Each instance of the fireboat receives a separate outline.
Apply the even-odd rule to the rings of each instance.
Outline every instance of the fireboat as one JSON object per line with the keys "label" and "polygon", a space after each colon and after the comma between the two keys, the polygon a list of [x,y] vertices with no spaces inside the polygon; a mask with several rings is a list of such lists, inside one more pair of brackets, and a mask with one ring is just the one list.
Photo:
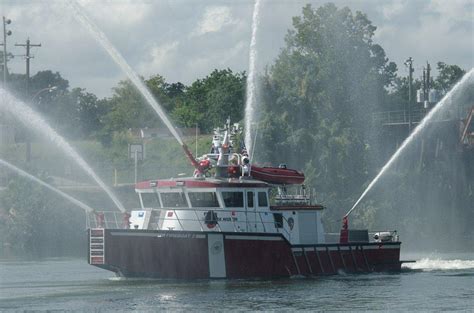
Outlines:
{"label": "fireboat", "polygon": [[322,223],[321,214],[325,207],[314,203],[304,184],[305,175],[282,164],[277,167],[263,167],[251,164],[244,144],[237,144],[237,139],[242,133],[242,127],[227,121],[224,127],[215,129],[210,152],[196,159],[184,143],[182,147],[195,169],[193,177],[150,180],[139,182],[135,185],[141,207],[125,213],[106,211],[88,215],[88,264],[113,272],[119,277],[142,277],[166,279],[227,279],[333,275],[341,273],[397,272],[401,271],[400,250],[401,243],[397,231],[376,231],[349,229],[347,215],[343,219],[342,229],[339,234],[326,234]]}

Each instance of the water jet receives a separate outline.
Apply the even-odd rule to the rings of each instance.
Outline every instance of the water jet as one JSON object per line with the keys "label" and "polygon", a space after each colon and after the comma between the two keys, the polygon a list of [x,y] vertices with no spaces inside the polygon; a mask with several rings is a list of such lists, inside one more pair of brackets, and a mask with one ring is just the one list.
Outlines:
{"label": "water jet", "polygon": [[257,44],[257,32],[259,24],[260,16],[259,18],[260,12],[261,0],[256,0],[254,6],[253,16],[252,23],[252,33],[250,45],[249,50],[249,70],[247,78],[246,100],[245,111],[245,145],[249,153],[253,156],[253,151],[251,152],[248,150],[254,148],[252,144],[253,125],[255,122],[256,89],[256,80]]}
{"label": "water jet", "polygon": [[455,84],[455,85],[436,105],[423,119],[408,137],[403,142],[397,150],[370,183],[350,210],[346,213],[344,217],[349,216],[352,212],[372,188],[394,163],[400,156],[409,144],[413,142],[433,119],[437,115],[442,113],[449,103],[455,93],[459,91],[465,84],[474,82],[474,68],[473,68],[463,76],[461,80]]}
{"label": "water jet", "polygon": [[66,154],[71,158],[104,190],[121,212],[126,212],[126,210],[122,204],[118,199],[102,180],[101,180],[87,163],[75,150],[69,143],[52,128],[48,124],[42,117],[23,102],[17,99],[4,89],[0,88],[0,97],[3,101],[0,102],[0,108],[8,112],[23,122],[24,125],[37,131],[50,140]]}
{"label": "water jet", "polygon": [[180,135],[167,116],[161,106],[148,89],[142,80],[126,61],[120,53],[114,46],[107,37],[104,32],[100,30],[98,26],[87,16],[80,4],[79,4],[74,0],[67,1],[68,6],[74,14],[73,15],[111,57],[113,61],[117,64],[135,86],[142,95],[146,101],[158,115],[168,129],[184,150],[186,156],[197,170],[200,168],[199,164],[194,157],[187,146],[183,141]]}
{"label": "water jet", "polygon": [[16,172],[20,175],[29,179],[45,187],[66,199],[67,200],[81,208],[87,213],[91,213],[94,212],[94,209],[80,201],[67,194],[34,176],[21,169],[10,163],[4,160],[0,159],[0,165],[1,165],[11,170]]}

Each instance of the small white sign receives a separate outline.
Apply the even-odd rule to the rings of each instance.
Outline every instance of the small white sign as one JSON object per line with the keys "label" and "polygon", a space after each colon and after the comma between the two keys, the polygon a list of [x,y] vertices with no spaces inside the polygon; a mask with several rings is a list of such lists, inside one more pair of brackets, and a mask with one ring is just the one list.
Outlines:
{"label": "small white sign", "polygon": [[129,158],[131,159],[135,159],[135,154],[137,158],[137,160],[143,160],[144,158],[144,149],[143,144],[129,144]]}

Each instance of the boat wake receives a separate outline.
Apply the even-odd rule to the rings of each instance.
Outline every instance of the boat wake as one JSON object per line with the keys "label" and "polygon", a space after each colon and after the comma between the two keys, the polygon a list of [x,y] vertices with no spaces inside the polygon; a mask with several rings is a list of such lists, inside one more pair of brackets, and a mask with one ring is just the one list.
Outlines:
{"label": "boat wake", "polygon": [[453,260],[433,259],[427,258],[422,258],[424,259],[417,260],[416,263],[410,263],[404,264],[404,268],[411,270],[431,271],[448,270],[459,270],[474,269],[474,260],[461,260],[457,259]]}
{"label": "boat wake", "polygon": [[106,279],[109,281],[120,282],[148,282],[161,281],[172,280],[170,279],[163,279],[148,277],[129,277],[117,276],[113,276]]}

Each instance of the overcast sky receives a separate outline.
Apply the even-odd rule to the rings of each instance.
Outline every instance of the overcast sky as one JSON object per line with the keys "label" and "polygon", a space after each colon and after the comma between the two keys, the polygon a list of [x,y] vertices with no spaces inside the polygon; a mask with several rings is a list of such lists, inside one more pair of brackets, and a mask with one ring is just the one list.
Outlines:
{"label": "overcast sky", "polygon": [[[248,52],[250,42],[253,0],[230,0],[226,1],[208,0],[80,0],[86,11],[139,74],[147,77],[157,73],[163,75],[168,82],[180,81],[186,84],[205,76],[214,69],[230,68],[235,71],[248,70]],[[458,65],[466,69],[474,68],[474,0],[397,0],[393,1],[371,0],[346,1],[333,1],[338,7],[347,6],[354,11],[359,10],[365,13],[377,28],[375,39],[385,50],[388,57],[399,65],[399,75],[407,74],[402,62],[411,55],[414,60],[415,76],[420,76],[423,65],[428,60],[434,68],[437,61]],[[58,1],[0,0],[0,13],[13,21],[8,27],[13,33],[7,40],[9,51],[16,55],[24,54],[24,48],[12,46],[16,43],[24,43],[29,36],[32,43],[41,43],[43,47],[32,49],[34,57],[31,64],[31,73],[47,69],[60,72],[62,76],[70,81],[71,87],[83,87],[101,97],[112,95],[111,88],[126,77],[103,50],[75,20],[68,9]],[[308,2],[317,7],[329,1],[269,0],[263,0],[257,42],[258,50],[257,63],[260,70],[271,64],[284,44],[284,37],[291,24],[291,17],[300,14],[302,6]],[[20,55],[10,62],[10,71],[24,73],[24,60]]]}

